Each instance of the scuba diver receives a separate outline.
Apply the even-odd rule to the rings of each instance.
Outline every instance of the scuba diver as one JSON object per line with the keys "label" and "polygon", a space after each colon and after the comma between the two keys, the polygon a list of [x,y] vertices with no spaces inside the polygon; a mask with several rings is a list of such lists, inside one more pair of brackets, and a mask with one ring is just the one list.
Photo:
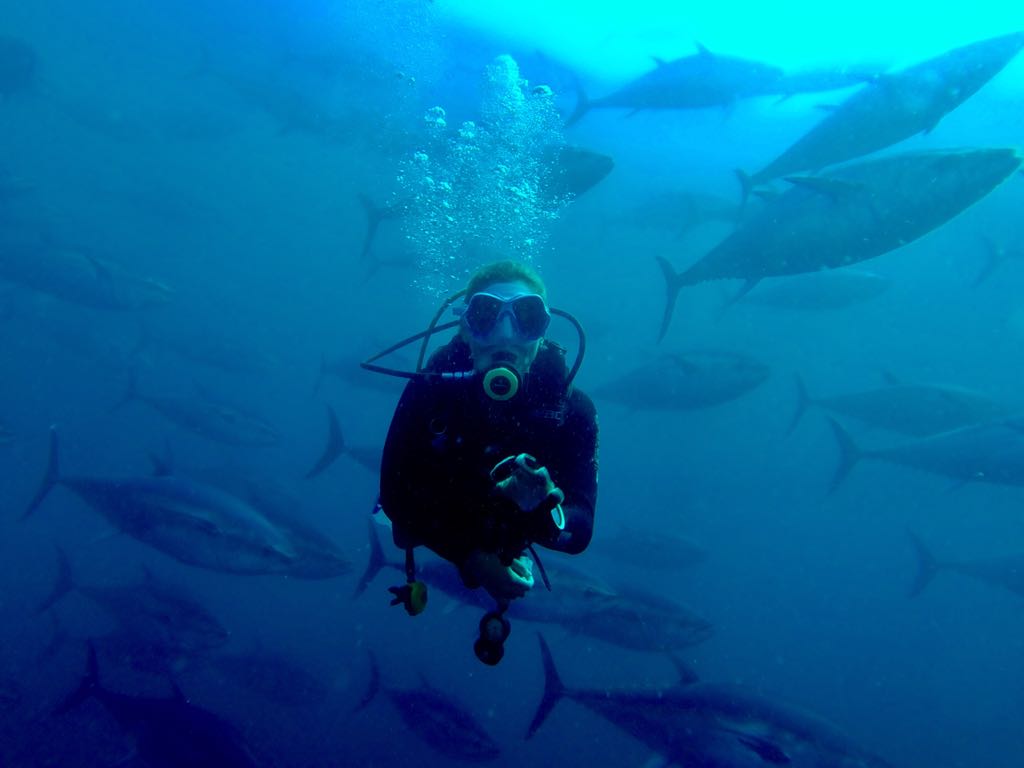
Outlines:
{"label": "scuba diver", "polygon": [[[483,663],[498,664],[511,627],[503,614],[512,600],[523,597],[533,586],[534,561],[548,584],[533,544],[574,555],[584,551],[591,539],[597,492],[598,430],[595,407],[588,396],[571,385],[584,355],[585,337],[577,321],[568,313],[548,307],[544,283],[533,268],[505,260],[482,267],[470,279],[466,289],[447,299],[426,331],[397,344],[365,362],[363,368],[410,378],[393,415],[382,458],[379,508],[391,521],[395,545],[405,550],[407,584],[391,588],[394,606],[400,604],[413,616],[425,609],[427,587],[415,578],[414,547],[425,546],[456,566],[466,587],[483,588],[496,600],[496,608],[483,617],[474,650]],[[576,328],[580,341],[578,356],[570,371],[564,348],[545,338],[552,314],[568,319]],[[374,365],[373,361],[421,337],[423,341],[416,372],[401,372]],[[422,364],[430,334],[457,326],[459,333]],[[465,301],[453,309],[460,319],[438,326],[438,319],[461,297]]]}

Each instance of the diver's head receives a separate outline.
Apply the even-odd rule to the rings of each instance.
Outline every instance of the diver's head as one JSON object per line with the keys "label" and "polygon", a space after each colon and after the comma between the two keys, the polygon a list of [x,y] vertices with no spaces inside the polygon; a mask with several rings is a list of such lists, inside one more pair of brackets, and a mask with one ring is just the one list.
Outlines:
{"label": "diver's head", "polygon": [[[465,303],[461,310],[460,335],[470,348],[475,371],[484,375],[485,389],[488,385],[488,376],[498,376],[495,382],[499,392],[505,385],[495,372],[505,369],[520,377],[528,371],[536,356],[550,320],[544,284],[534,270],[522,264],[506,261],[483,267],[471,278],[467,287]],[[515,390],[520,383],[517,379],[512,385]]]}

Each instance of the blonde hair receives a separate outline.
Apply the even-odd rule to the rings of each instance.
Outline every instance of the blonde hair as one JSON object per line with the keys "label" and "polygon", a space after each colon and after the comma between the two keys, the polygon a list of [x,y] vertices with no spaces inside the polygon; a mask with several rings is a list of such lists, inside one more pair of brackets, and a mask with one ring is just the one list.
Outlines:
{"label": "blonde hair", "polygon": [[466,294],[467,298],[493,284],[509,282],[522,282],[547,301],[546,287],[542,279],[534,269],[526,264],[509,260],[505,260],[481,266],[472,276],[467,283]]}

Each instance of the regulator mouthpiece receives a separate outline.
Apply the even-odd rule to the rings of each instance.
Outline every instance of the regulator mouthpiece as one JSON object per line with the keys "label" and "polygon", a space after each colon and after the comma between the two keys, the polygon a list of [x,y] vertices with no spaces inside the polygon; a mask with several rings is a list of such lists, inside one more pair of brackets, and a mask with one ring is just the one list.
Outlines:
{"label": "regulator mouthpiece", "polygon": [[483,388],[488,397],[496,401],[507,401],[516,395],[520,387],[520,378],[516,371],[509,367],[496,367],[487,371],[483,378]]}

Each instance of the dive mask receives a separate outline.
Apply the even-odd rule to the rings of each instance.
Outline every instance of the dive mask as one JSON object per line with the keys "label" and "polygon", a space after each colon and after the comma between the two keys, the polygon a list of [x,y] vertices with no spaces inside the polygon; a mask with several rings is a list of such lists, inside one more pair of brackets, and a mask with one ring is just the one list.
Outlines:
{"label": "dive mask", "polygon": [[487,292],[479,292],[472,295],[464,307],[457,308],[456,312],[460,314],[464,326],[474,338],[480,341],[488,339],[494,331],[500,319],[505,316],[510,317],[516,335],[524,341],[531,342],[541,338],[547,329],[552,317],[544,300],[539,294],[520,294],[507,299]]}

